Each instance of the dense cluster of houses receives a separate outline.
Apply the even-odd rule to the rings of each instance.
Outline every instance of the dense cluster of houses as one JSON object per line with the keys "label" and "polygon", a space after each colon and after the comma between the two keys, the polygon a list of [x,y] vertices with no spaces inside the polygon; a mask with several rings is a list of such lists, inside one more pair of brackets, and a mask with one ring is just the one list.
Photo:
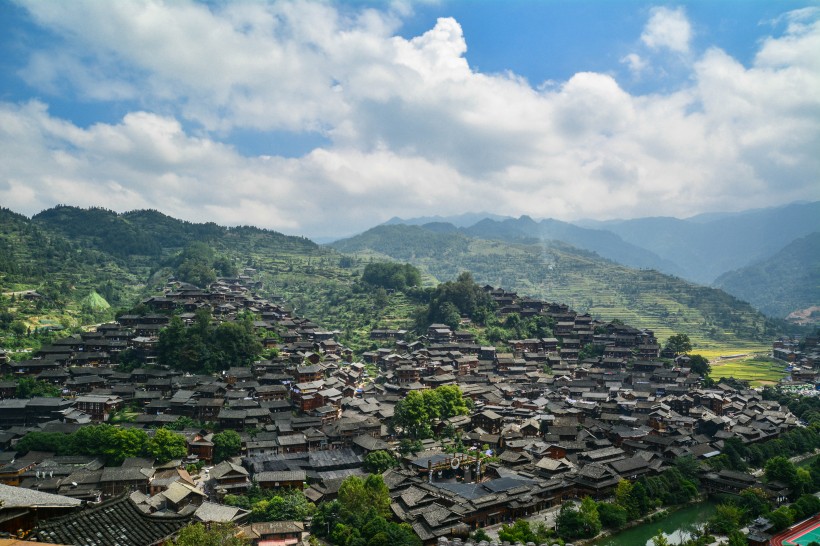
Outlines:
{"label": "dense cluster of houses", "polygon": [[[158,542],[190,521],[244,523],[249,512],[220,504],[225,495],[246,492],[250,487],[303,489],[314,503],[334,498],[344,478],[362,474],[366,454],[381,450],[396,451],[398,441],[389,424],[397,403],[411,391],[456,384],[472,403],[472,413],[435,423],[436,432],[449,438],[423,441],[420,450],[403,454],[401,466],[384,473],[396,519],[409,523],[426,544],[531,513],[575,497],[609,497],[619,480],[657,474],[685,455],[702,462],[720,454],[725,439],[736,436],[747,444],[771,439],[800,424],[790,412],[752,390],[725,383],[706,389],[683,357],[661,360],[661,349],[652,331],[596,320],[562,305],[535,300],[486,286],[501,314],[547,317],[554,330],[549,338],[510,340],[503,349],[477,344],[472,334],[435,323],[419,339],[410,339],[406,330],[373,329],[371,337],[383,348],[365,353],[360,362],[327,331],[287,311],[283,303],[254,296],[252,276],[218,281],[208,291],[182,285],[143,302],[144,314],[124,316],[91,332],[59,340],[25,362],[0,361],[3,374],[35,377],[60,386],[63,398],[15,399],[13,382],[0,383],[0,498],[14,497],[13,486],[27,492],[17,503],[0,505],[0,532],[30,534],[42,542],[80,540],[59,531],[67,528],[107,534],[134,524],[134,544]],[[118,352],[131,347],[150,355],[171,311],[190,321],[201,308],[209,308],[218,320],[231,320],[245,309],[260,317],[254,325],[278,351],[278,357],[214,375],[193,375],[151,366],[124,372],[115,370]],[[69,433],[86,424],[106,422],[125,407],[139,414],[123,425],[150,429],[187,418],[208,425],[184,430],[189,457],[163,465],[144,459],[131,459],[113,469],[90,457],[63,457],[33,452],[17,458],[14,446],[29,430]],[[279,522],[246,528],[256,542],[274,537],[294,543],[305,537],[302,524]],[[213,465],[214,430],[237,430],[242,437],[242,456]],[[705,475],[710,490],[729,492],[761,483],[752,475],[725,471]],[[199,461],[208,465],[198,480],[185,472],[185,465]],[[601,356],[582,358],[582,348],[593,344]]]}
{"label": "dense cluster of houses", "polygon": [[792,389],[797,389],[801,387],[805,390],[815,390],[816,385],[820,385],[820,374],[814,366],[820,366],[820,335],[808,335],[802,341],[790,338],[781,338],[773,342],[772,351],[772,356],[789,364],[789,374],[792,380],[788,386]]}

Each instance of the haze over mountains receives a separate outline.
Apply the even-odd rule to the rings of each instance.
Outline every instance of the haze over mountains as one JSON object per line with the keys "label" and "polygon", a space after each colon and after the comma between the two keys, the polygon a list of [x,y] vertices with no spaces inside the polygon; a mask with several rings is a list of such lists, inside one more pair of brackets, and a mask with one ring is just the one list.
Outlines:
{"label": "haze over mountains", "polygon": [[[528,245],[540,241],[560,241],[629,267],[655,270],[707,286],[717,286],[751,303],[771,316],[784,317],[794,310],[820,303],[820,288],[817,283],[820,254],[804,243],[787,252],[789,266],[779,265],[776,274],[760,276],[759,271],[773,257],[798,239],[820,232],[820,201],[732,213],[709,213],[685,219],[661,217],[608,221],[585,220],[574,224],[547,218],[537,221],[527,216],[512,218],[480,213],[446,217],[431,217],[411,219],[392,218],[386,225],[408,224],[440,233],[456,232],[466,236]],[[759,264],[753,291],[745,280],[755,264]]]}

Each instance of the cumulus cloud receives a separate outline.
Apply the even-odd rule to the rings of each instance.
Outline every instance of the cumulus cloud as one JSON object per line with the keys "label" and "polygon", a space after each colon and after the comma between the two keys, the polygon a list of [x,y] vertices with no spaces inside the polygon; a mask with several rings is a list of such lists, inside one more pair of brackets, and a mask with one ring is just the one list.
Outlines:
{"label": "cumulus cloud", "polygon": [[672,9],[664,7],[656,7],[651,10],[650,18],[641,36],[642,42],[652,49],[667,49],[676,53],[688,53],[692,34],[691,26],[683,8]]}
{"label": "cumulus cloud", "polygon": [[[27,5],[37,23],[62,36],[58,58],[49,48],[33,52],[25,76],[46,93],[73,93],[84,101],[134,100],[134,109],[117,122],[80,127],[51,114],[45,102],[0,103],[0,199],[12,209],[31,214],[56,203],[99,205],[118,210],[151,207],[188,220],[257,225],[307,235],[343,235],[362,230],[391,217],[482,211],[541,217],[688,215],[705,209],[737,209],[820,197],[817,175],[820,170],[820,92],[818,59],[819,24],[800,16],[781,35],[763,41],[751,67],[745,67],[720,49],[710,49],[692,64],[691,84],[665,94],[632,96],[610,75],[586,72],[541,89],[512,74],[485,74],[471,70],[464,56],[468,46],[458,21],[443,17],[428,31],[409,39],[396,35],[403,11],[343,11],[324,3],[304,2],[229,4],[87,2],[70,4],[35,2]],[[224,141],[237,129],[320,132],[328,143],[297,158],[246,155]],[[641,38],[649,47],[687,53],[692,32],[682,9],[656,8]],[[644,60],[635,56],[623,61],[638,70]]]}

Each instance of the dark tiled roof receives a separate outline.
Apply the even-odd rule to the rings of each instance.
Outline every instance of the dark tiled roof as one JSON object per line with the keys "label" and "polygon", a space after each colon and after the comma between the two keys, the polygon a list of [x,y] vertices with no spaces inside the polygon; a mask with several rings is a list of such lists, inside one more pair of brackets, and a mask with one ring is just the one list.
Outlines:
{"label": "dark tiled roof", "polygon": [[143,514],[127,496],[115,500],[104,503],[96,507],[63,517],[50,520],[40,525],[33,531],[31,536],[44,543],[73,544],[88,546],[147,546],[157,543],[175,533],[189,522],[190,517],[180,516],[157,517]]}

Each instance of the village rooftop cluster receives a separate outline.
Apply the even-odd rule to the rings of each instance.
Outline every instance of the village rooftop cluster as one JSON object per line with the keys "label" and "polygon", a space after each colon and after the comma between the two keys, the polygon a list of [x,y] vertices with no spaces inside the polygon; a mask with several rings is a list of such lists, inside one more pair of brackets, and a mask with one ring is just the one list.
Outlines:
{"label": "village rooftop cluster", "polygon": [[[0,383],[0,532],[35,538],[41,542],[80,543],[91,535],[132,537],[130,544],[158,544],[192,521],[246,523],[249,511],[222,504],[225,495],[246,492],[254,483],[262,488],[305,488],[305,496],[317,503],[334,498],[344,478],[364,474],[363,461],[369,452],[385,450],[400,457],[400,465],[383,473],[395,519],[409,524],[426,545],[465,534],[477,528],[507,521],[587,495],[597,499],[609,497],[620,480],[658,474],[686,455],[702,462],[721,454],[725,439],[736,437],[746,444],[772,439],[801,424],[789,411],[739,382],[721,382],[707,389],[689,367],[687,356],[663,355],[653,332],[596,320],[562,305],[528,298],[487,286],[500,314],[545,315],[554,321],[554,338],[511,340],[503,348],[478,345],[471,333],[435,323],[422,337],[409,342],[405,330],[376,328],[370,336],[381,348],[363,353],[360,359],[334,339],[338,335],[288,311],[284,302],[257,297],[252,270],[235,279],[222,279],[205,290],[175,283],[162,295],[144,300],[149,313],[121,316],[118,321],[52,343],[28,360],[14,363],[0,354],[2,373],[48,381],[62,388],[62,398],[14,399],[14,382]],[[255,330],[277,332],[266,343],[278,350],[278,357],[211,375],[193,375],[153,366],[117,372],[117,353],[131,347],[150,356],[172,312],[189,322],[200,308],[210,309],[216,321],[231,321],[243,310],[256,314]],[[33,452],[17,457],[14,444],[31,431],[71,433],[85,425],[106,422],[124,407],[138,408],[137,419],[120,425],[154,430],[184,417],[213,424],[214,429],[185,429],[188,457],[161,465],[149,459],[128,459],[119,467],[107,467],[97,458]],[[411,452],[399,453],[395,430],[389,425],[396,406],[409,392],[456,384],[472,404],[472,412],[433,423],[436,433],[448,429],[454,439],[425,440]],[[706,491],[737,492],[751,486],[761,487],[775,500],[789,493],[750,474],[725,470],[704,473],[700,480]],[[246,525],[243,532],[255,542],[274,539],[290,545],[307,539],[305,521]],[[237,430],[242,438],[241,455],[213,466],[215,430]],[[579,360],[581,346],[591,343],[604,347],[601,357]],[[798,357],[812,367],[817,358],[817,339],[812,351]],[[194,477],[184,468],[201,461],[207,470]]]}

